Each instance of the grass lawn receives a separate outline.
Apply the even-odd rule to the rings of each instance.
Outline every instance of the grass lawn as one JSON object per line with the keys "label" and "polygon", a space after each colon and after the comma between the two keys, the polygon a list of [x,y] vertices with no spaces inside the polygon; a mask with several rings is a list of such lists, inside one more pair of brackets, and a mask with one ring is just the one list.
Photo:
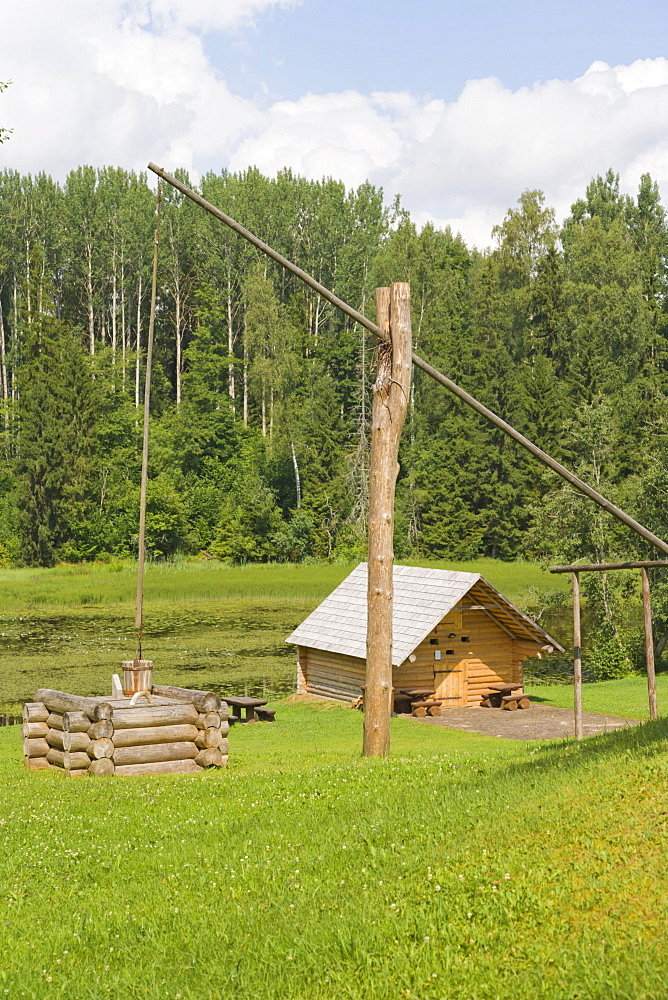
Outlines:
{"label": "grass lawn", "polygon": [[22,769],[18,728],[0,729],[0,997],[217,1000],[229,993],[244,1000],[317,1000],[321,998],[441,1000],[567,1000],[655,1000],[666,995],[668,959],[664,938],[668,909],[666,880],[668,765],[667,720],[592,738],[581,743],[521,744],[393,719],[392,756],[387,762],[360,759],[362,713],[339,707],[280,702],[277,724],[232,728],[227,771],[157,778],[68,780],[59,774]]}
{"label": "grass lawn", "polygon": [[[636,719],[649,719],[647,676],[634,676],[621,679],[585,684],[582,689],[583,707],[584,711],[614,715]],[[525,689],[529,692],[534,702],[570,709],[573,708],[573,685],[527,685]],[[661,673],[656,676],[657,699],[659,714],[668,713],[668,674]]]}
{"label": "grass lawn", "polygon": [[[313,608],[344,579],[356,564],[256,564],[244,566],[231,566],[215,561],[182,560],[169,563],[154,563],[146,566],[145,591],[147,604],[175,600],[180,602],[234,599],[261,601],[311,602]],[[92,563],[59,566],[49,569],[0,569],[0,589],[3,612],[41,607],[73,607],[96,605],[128,604],[134,600],[136,589],[136,564],[129,561],[118,561],[106,564]],[[440,561],[415,561],[407,564],[480,573],[513,601],[521,600],[531,589],[541,591],[568,590],[568,581],[562,576],[554,577],[535,563],[509,563],[489,558],[463,563]]]}
{"label": "grass lawn", "polygon": [[[282,699],[274,725],[235,726],[230,733],[230,765],[225,771],[149,778],[67,780],[61,773],[25,771],[18,727],[0,727],[0,998],[40,1000],[218,1000],[228,994],[244,1000],[654,1000],[668,997],[667,894],[668,719],[575,742],[529,744],[392,720],[392,757],[387,761],[361,759],[362,714],[343,707]],[[203,688],[289,691],[294,667],[284,636],[350,570],[348,566],[230,568],[188,563],[149,569],[146,652],[156,660],[156,679]],[[104,692],[121,659],[134,655],[132,566],[113,565],[2,571],[3,611],[0,620],[0,711],[9,710],[43,684],[87,694]],[[642,677],[584,687],[584,708],[645,719],[646,687]],[[556,582],[535,567],[473,566],[515,601],[541,578],[550,590]],[[571,707],[572,688],[540,686],[534,699]],[[659,676],[659,709],[666,705],[668,684]]]}

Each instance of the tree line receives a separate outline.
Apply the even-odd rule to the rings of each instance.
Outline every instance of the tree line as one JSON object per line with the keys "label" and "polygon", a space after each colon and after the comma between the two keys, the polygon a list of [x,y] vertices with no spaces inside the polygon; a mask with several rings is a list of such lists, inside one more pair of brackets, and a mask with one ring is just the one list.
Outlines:
{"label": "tree line", "polygon": [[[540,191],[526,191],[494,230],[495,247],[481,253],[448,230],[416,226],[398,201],[386,208],[381,190],[368,184],[349,190],[336,180],[308,181],[286,169],[270,179],[254,170],[206,175],[200,192],[359,310],[373,317],[375,286],[410,281],[416,350],[533,440],[660,534],[666,529],[667,224],[657,185],[645,174],[634,197],[622,194],[614,172],[593,179],[561,227]],[[366,332],[167,185],[163,193],[154,369],[147,534],[152,557],[199,552],[234,561],[352,558],[365,552],[370,394],[375,345]],[[0,173],[0,558],[7,564],[38,565],[133,554],[136,549],[143,386],[156,200],[144,174],[80,166],[60,185],[45,174]],[[594,559],[648,554],[641,544],[421,373],[416,371],[402,446],[395,547],[399,557]],[[622,607],[625,594],[602,581],[601,607]]]}

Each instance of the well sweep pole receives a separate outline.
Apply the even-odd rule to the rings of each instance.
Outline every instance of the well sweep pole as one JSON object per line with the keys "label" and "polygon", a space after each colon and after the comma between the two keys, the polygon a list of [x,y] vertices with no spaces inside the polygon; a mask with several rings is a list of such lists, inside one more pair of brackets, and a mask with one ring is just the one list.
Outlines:
{"label": "well sweep pole", "polygon": [[157,220],[154,243],[151,303],[147,349],[145,380],[142,457],[138,551],[137,588],[135,618],[135,625],[138,630],[137,660],[141,660],[141,645],[143,625],[143,585],[145,554],[145,534],[148,464],[149,420],[151,373],[157,290],[158,255],[160,234],[161,185],[159,180],[157,198]]}
{"label": "well sweep pole", "polygon": [[572,577],[573,603],[573,630],[574,660],[574,723],[575,739],[581,740],[583,735],[582,714],[582,662],[581,639],[580,593],[579,576],[578,572],[573,572]]}
{"label": "well sweep pole", "polygon": [[379,345],[377,378],[373,390],[371,449],[370,453],[367,630],[366,679],[364,701],[364,729],[363,752],[364,756],[387,756],[389,751],[392,698],[392,649],[394,497],[398,469],[398,449],[409,397],[411,369],[410,289],[407,283],[395,283],[390,287],[376,290],[376,309],[381,326],[388,330],[388,339]]}
{"label": "well sweep pole", "polygon": [[[412,359],[413,364],[441,384],[460,399],[518,443],[540,461],[597,504],[663,552],[668,553],[668,544],[636,521],[535,445],[514,428],[447,377],[414,353]],[[383,340],[386,336],[381,328],[335,295],[324,286],[235,221],[160,167],[150,161],[148,168],[217,218],[312,288],[356,322]]]}

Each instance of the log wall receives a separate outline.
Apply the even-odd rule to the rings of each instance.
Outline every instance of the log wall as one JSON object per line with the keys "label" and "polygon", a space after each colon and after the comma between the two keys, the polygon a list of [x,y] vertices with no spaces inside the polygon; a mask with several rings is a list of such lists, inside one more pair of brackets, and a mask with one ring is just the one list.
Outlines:
{"label": "log wall", "polygon": [[364,659],[310,648],[299,647],[303,650],[301,662],[304,672],[305,688],[308,693],[316,696],[346,702],[354,701],[360,697],[365,682],[366,664]]}
{"label": "log wall", "polygon": [[22,726],[24,762],[31,769],[56,769],[68,775],[134,775],[164,773],[192,773],[207,768],[225,766],[228,760],[228,706],[211,692],[193,692],[192,703],[185,701],[184,689],[168,689],[178,692],[178,703],[166,705],[139,705],[129,708],[126,701],[98,703],[95,699],[84,699],[61,692],[42,689],[36,694],[43,699],[24,705]]}

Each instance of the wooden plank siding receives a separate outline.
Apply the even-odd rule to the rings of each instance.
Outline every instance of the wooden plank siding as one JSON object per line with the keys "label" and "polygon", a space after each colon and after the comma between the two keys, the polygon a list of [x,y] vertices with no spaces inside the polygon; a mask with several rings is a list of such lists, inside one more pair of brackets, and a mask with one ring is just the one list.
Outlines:
{"label": "wooden plank siding", "polygon": [[[443,708],[478,705],[492,684],[505,683],[522,683],[524,659],[540,651],[540,643],[524,639],[514,639],[484,611],[468,609],[454,608],[413,652],[414,662],[408,659],[400,666],[394,668],[393,681],[395,689],[432,687],[444,699]],[[440,650],[441,660],[436,660],[434,656],[435,650]],[[460,671],[459,675],[449,675],[446,670]],[[470,640],[466,643],[462,642],[463,637]]]}
{"label": "wooden plank siding", "polygon": [[[492,684],[507,683],[522,683],[523,660],[539,652],[542,644],[525,638],[515,639],[485,611],[467,609],[468,597],[448,614],[401,665],[393,667],[393,685],[395,690],[415,688],[435,690],[444,699],[443,708],[478,705]],[[365,659],[298,645],[298,691],[325,698],[348,702],[358,698],[365,682]],[[440,659],[435,659],[435,650],[440,651]]]}

